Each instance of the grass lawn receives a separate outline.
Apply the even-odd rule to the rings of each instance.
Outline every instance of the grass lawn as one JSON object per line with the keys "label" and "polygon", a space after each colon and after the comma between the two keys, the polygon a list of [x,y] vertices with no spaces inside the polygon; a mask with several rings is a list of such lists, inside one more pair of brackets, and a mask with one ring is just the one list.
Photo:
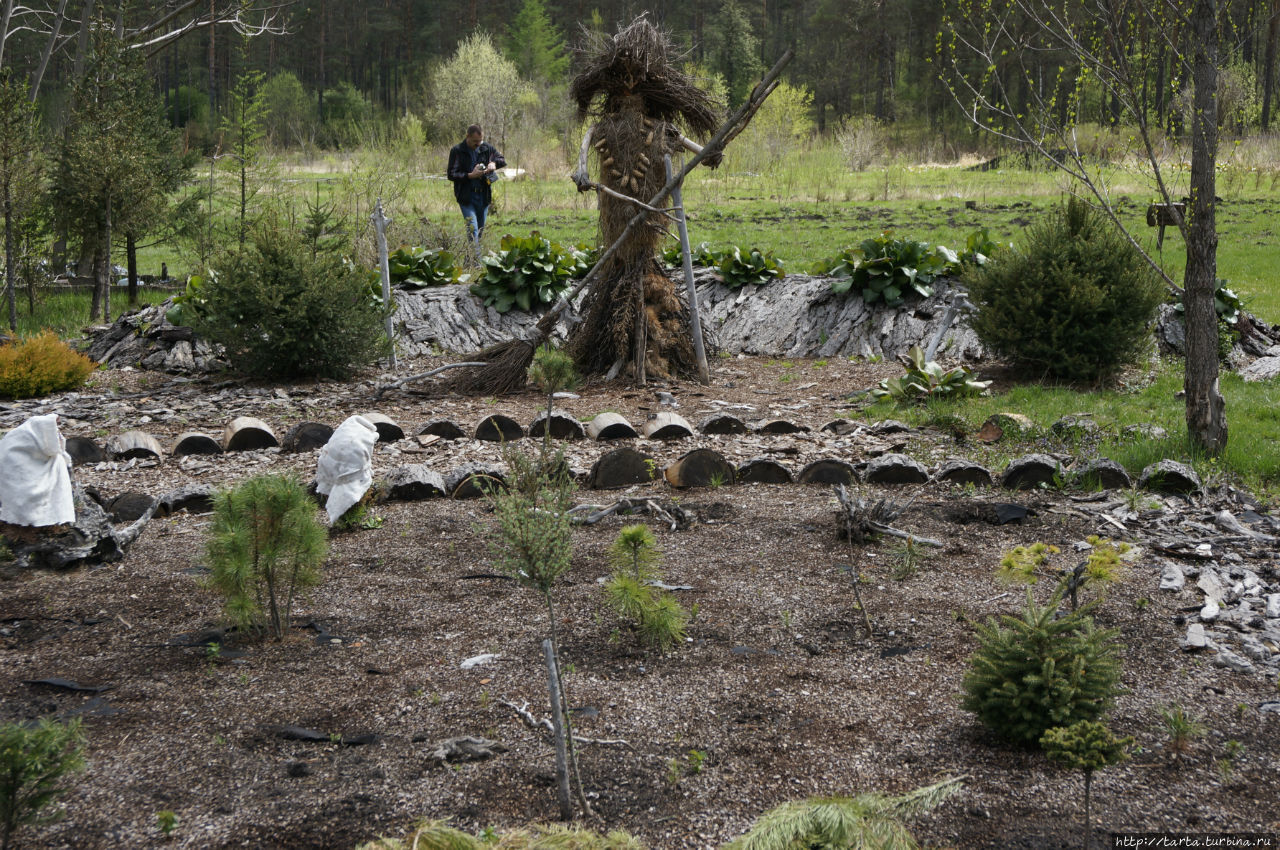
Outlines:
{"label": "grass lawn", "polygon": [[[716,171],[697,169],[690,175],[684,191],[692,243],[772,250],[790,272],[807,271],[818,262],[883,231],[957,248],[973,230],[986,227],[995,239],[1018,242],[1024,228],[1068,191],[1064,178],[1055,172],[1022,170],[972,171],[962,165],[891,165],[863,172],[848,172],[834,148],[821,148],[764,174],[734,171],[732,159]],[[368,218],[375,199],[381,196],[390,218],[389,243],[460,248],[464,228],[448,182],[433,172],[433,157],[418,151],[396,160],[384,154],[279,162],[259,197],[280,200],[300,217],[307,202],[334,203],[339,224],[355,232],[364,254],[372,250],[372,230]],[[1219,276],[1228,279],[1251,311],[1271,322],[1280,322],[1280,290],[1271,271],[1280,266],[1280,244],[1273,232],[1280,209],[1280,192],[1273,175],[1227,164],[1218,181]],[[492,248],[504,233],[523,235],[535,230],[549,238],[570,244],[598,242],[594,197],[578,193],[562,173],[498,183],[485,241]],[[1145,210],[1156,194],[1141,176],[1119,168],[1107,176],[1118,212],[1175,281],[1180,281],[1185,258],[1180,236],[1170,229],[1158,251],[1155,231],[1145,225]],[[188,273],[199,261],[192,250],[155,245],[140,252],[140,269],[155,273],[163,260],[174,274]],[[229,203],[215,207],[225,245],[233,241],[236,228]],[[219,194],[229,196],[233,174],[219,173]],[[1185,181],[1185,174],[1175,171],[1172,178]]]}
{"label": "grass lawn", "polygon": [[[16,303],[18,335],[25,337],[34,335],[45,329],[51,330],[63,338],[79,337],[83,328],[89,325],[91,297],[87,291],[73,291],[62,289],[45,288],[36,290],[35,309],[33,313],[24,292],[19,292]],[[138,287],[138,307],[159,303],[171,296],[172,292]],[[111,294],[111,307],[113,320],[129,308],[127,293],[124,287],[114,287]]]}

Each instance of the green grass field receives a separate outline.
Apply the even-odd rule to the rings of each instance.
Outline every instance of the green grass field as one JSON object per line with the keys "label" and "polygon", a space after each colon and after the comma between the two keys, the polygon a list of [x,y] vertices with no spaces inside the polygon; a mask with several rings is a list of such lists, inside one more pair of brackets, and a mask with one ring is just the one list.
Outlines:
{"label": "green grass field", "polygon": [[[735,169],[732,156],[719,170],[695,169],[684,188],[692,241],[772,250],[790,271],[807,271],[817,262],[882,231],[957,248],[972,231],[984,227],[998,240],[1018,242],[1024,228],[1069,191],[1065,178],[1056,172],[1016,169],[973,172],[971,163],[939,165],[892,164],[862,172],[848,171],[834,146],[818,147],[760,174]],[[375,198],[382,197],[392,224],[388,232],[391,244],[461,248],[464,230],[448,182],[434,172],[443,168],[445,152],[411,148],[395,152],[365,152],[305,161],[282,157],[263,175],[258,204],[275,203],[299,216],[309,200],[333,203],[344,230],[354,233],[361,257],[372,262],[373,240],[369,217]],[[1225,156],[1218,183],[1219,275],[1241,294],[1250,310],[1270,322],[1280,322],[1280,289],[1273,270],[1280,267],[1280,242],[1273,233],[1280,209],[1280,167],[1255,155]],[[572,244],[597,242],[594,197],[577,193],[567,177],[569,166],[542,156],[531,178],[498,182],[485,242],[491,248],[505,232],[523,235],[535,230],[552,239]],[[1168,230],[1162,251],[1156,248],[1156,232],[1145,225],[1145,209],[1157,195],[1143,175],[1120,167],[1104,175],[1121,218],[1176,282],[1185,262],[1180,236]],[[141,270],[155,273],[164,260],[173,274],[187,273],[200,263],[192,247],[163,245],[141,251]],[[231,173],[218,173],[219,199],[215,209],[222,244],[233,242]],[[1185,170],[1173,168],[1175,192],[1184,191]]]}

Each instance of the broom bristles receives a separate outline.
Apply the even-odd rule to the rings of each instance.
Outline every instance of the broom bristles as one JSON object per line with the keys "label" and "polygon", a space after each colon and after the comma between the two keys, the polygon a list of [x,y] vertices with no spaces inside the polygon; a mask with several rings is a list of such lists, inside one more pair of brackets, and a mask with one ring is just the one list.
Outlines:
{"label": "broom bristles", "polygon": [[497,395],[518,391],[526,385],[527,371],[534,357],[536,345],[530,341],[516,339],[494,345],[467,359],[485,362],[484,366],[462,369],[449,383],[450,389],[463,395]]}

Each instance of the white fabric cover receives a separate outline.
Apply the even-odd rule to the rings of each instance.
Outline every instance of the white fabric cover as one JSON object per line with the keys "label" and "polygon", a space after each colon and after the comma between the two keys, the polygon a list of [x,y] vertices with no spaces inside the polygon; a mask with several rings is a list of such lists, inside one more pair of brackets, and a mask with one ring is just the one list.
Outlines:
{"label": "white fabric cover", "polygon": [[319,455],[317,473],[317,493],[328,496],[326,507],[330,526],[365,495],[372,483],[372,452],[378,438],[376,427],[365,417],[354,415],[347,418],[335,431]]}
{"label": "white fabric cover", "polygon": [[58,430],[56,413],[31,417],[0,439],[0,521],[23,526],[48,526],[75,522],[75,511],[69,469],[72,460],[65,450],[65,440]]}

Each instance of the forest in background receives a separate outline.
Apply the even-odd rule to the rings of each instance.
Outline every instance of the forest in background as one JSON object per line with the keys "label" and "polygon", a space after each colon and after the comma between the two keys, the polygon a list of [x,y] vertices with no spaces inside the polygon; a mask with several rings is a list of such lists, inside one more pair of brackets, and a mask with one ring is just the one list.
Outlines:
{"label": "forest in background", "polygon": [[[179,38],[168,35],[189,20],[228,15],[220,0],[127,0],[96,4],[91,0],[51,0],[16,9],[44,10],[30,30],[11,25],[3,64],[28,71],[40,65],[49,19],[61,8],[68,21],[63,40],[51,58],[39,96],[48,123],[56,125],[67,101],[77,60],[76,18],[98,14],[123,33],[137,33],[168,16],[168,25],[142,33],[147,63],[171,125],[187,130],[188,143],[204,152],[217,143],[218,121],[232,106],[235,81],[248,72],[260,73],[272,114],[267,121],[271,142],[278,146],[349,147],[387,129],[387,123],[410,115],[423,120],[426,138],[441,142],[459,135],[458,118],[442,107],[436,79],[465,43],[479,34],[516,66],[519,76],[513,122],[534,123],[554,139],[573,122],[563,91],[574,71],[573,50],[588,30],[609,32],[641,13],[669,31],[697,68],[717,78],[730,104],[740,101],[756,78],[788,47],[797,52],[785,80],[801,93],[809,131],[832,132],[853,116],[907,125],[972,148],[970,125],[939,78],[938,54],[952,23],[997,22],[1028,43],[1035,41],[1035,25],[1003,2],[958,3],[953,0],[658,0],[528,0],[503,4],[464,0],[378,0],[356,3],[321,0],[243,5],[236,11],[250,21],[269,15],[273,26],[262,37],[246,39],[227,26],[191,26]],[[1220,110],[1229,116],[1228,131],[1239,133],[1270,128],[1276,103],[1276,52],[1280,29],[1280,0],[1229,0],[1219,3]],[[1176,131],[1188,86],[1167,32],[1153,28],[1123,49],[1148,69],[1151,107],[1158,123]],[[1026,71],[1037,86],[1071,88],[1080,83],[1070,56],[1046,48],[1027,67],[1027,56],[1010,54],[1008,66],[991,69],[1010,88],[1025,85]],[[1077,121],[1105,124],[1120,118],[1118,108],[1101,89],[1084,99]],[[1063,13],[1085,15],[1086,4],[1068,4]],[[501,77],[494,80],[494,97],[503,97]],[[1171,39],[1194,37],[1188,28]]]}

